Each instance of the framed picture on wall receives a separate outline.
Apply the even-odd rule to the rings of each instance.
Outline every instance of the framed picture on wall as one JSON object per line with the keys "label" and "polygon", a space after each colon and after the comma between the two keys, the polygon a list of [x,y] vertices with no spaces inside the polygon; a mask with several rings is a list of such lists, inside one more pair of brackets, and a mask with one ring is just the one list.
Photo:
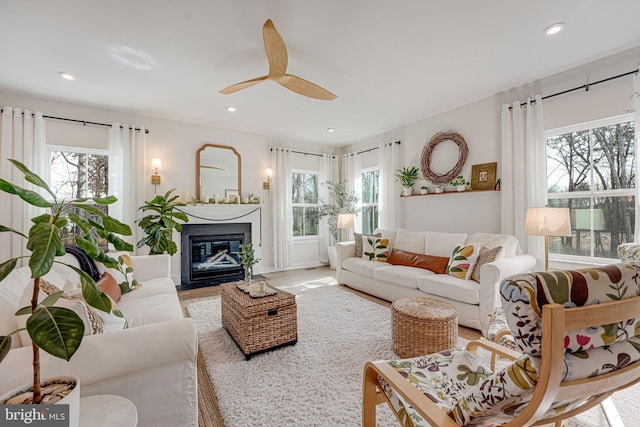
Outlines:
{"label": "framed picture on wall", "polygon": [[472,190],[493,190],[495,187],[496,181],[497,161],[492,163],[488,163],[475,165],[472,166],[471,187]]}

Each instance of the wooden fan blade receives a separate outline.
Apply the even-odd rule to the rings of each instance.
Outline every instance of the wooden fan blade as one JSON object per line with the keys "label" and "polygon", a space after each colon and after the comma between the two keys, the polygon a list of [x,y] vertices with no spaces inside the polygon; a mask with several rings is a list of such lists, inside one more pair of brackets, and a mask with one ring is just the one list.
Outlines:
{"label": "wooden fan blade", "polygon": [[257,78],[238,83],[227,87],[219,91],[221,93],[227,95],[252,86],[266,80],[268,76],[263,76]]}
{"label": "wooden fan blade", "polygon": [[284,87],[303,96],[323,100],[334,100],[337,96],[322,87],[292,74],[284,74],[284,75],[276,79],[275,80]]}
{"label": "wooden fan blade", "polygon": [[286,71],[288,63],[288,58],[286,46],[282,38],[276,29],[272,21],[268,18],[263,27],[263,37],[266,54],[270,66],[270,70],[269,74],[284,74]]}

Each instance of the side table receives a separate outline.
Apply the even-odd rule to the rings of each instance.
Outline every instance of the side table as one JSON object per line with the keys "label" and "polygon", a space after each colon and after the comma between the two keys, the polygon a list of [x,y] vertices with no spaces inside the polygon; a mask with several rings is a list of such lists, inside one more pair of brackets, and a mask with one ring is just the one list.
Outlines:
{"label": "side table", "polygon": [[138,420],[137,410],[134,404],[129,400],[123,397],[114,395],[94,395],[80,398],[80,427],[136,427]]}

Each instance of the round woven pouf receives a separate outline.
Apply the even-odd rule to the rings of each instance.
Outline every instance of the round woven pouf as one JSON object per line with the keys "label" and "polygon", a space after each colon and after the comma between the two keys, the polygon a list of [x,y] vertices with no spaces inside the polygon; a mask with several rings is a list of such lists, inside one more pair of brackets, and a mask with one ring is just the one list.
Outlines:
{"label": "round woven pouf", "polygon": [[455,347],[457,343],[458,329],[457,309],[452,305],[434,298],[420,297],[405,297],[397,300],[391,305],[392,319],[392,333],[393,351],[401,358],[409,358],[433,353]]}

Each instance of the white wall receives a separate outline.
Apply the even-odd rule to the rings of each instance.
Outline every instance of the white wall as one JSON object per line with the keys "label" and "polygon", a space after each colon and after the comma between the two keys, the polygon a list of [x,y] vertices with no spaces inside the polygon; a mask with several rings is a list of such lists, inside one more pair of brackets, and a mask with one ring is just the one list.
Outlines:
{"label": "white wall", "polygon": [[[151,131],[146,136],[146,157],[144,167],[149,176],[146,188],[146,200],[153,198],[154,188],[149,180],[152,173],[150,166],[152,158],[162,159],[161,184],[158,188],[158,194],[175,187],[179,195],[188,190],[194,197],[196,193],[195,158],[197,150],[204,144],[209,143],[233,146],[241,155],[242,167],[242,192],[245,196],[251,193],[262,195],[265,206],[263,210],[263,244],[260,267],[263,272],[273,270],[271,196],[262,187],[265,169],[271,166],[271,146],[297,147],[302,151],[318,151],[321,147],[297,144],[291,141],[274,140],[265,136],[146,116],[133,113],[70,103],[0,91],[0,105],[40,111],[45,115],[105,123],[120,122],[138,127],[143,126]],[[47,120],[47,134],[49,142],[62,145],[77,145],[95,148],[106,148],[107,128],[51,120]],[[306,243],[304,251],[297,252],[297,264],[306,266],[319,264],[317,242],[315,252]],[[172,270],[180,275],[179,257],[177,253],[172,260]],[[0,153],[3,163],[12,153]]]}

